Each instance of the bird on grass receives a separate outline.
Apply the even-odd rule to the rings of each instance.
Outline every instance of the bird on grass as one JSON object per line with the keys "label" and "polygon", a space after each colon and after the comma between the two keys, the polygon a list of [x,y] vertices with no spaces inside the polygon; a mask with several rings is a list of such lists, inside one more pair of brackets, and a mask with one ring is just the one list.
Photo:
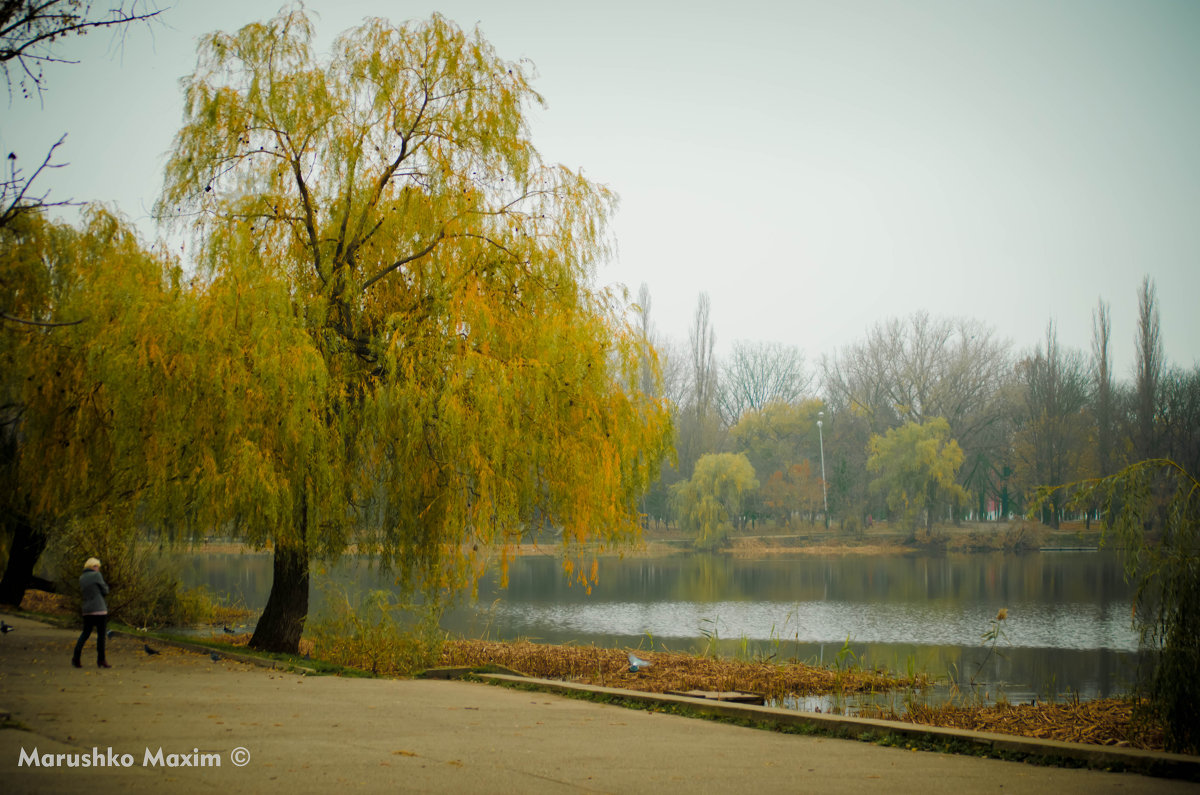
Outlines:
{"label": "bird on grass", "polygon": [[159,651],[151,647],[147,644],[144,644],[144,649],[147,655],[156,655],[160,653]]}
{"label": "bird on grass", "polygon": [[2,620],[0,620],[0,633],[5,634],[15,630],[15,627],[8,624]]}
{"label": "bird on grass", "polygon": [[223,632],[227,634],[236,634],[236,631],[230,628],[226,625],[223,625]]}
{"label": "bird on grass", "polygon": [[629,653],[628,656],[630,666],[628,670],[632,673],[636,673],[643,669],[651,667],[652,663],[638,658],[634,653]]}
{"label": "bird on grass", "polygon": [[215,652],[211,652],[210,657],[213,662],[218,662],[221,660],[221,656]]}

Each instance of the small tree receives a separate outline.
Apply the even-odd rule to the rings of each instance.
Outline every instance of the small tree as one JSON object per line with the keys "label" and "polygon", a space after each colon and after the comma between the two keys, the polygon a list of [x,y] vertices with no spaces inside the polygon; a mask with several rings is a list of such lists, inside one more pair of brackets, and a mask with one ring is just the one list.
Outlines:
{"label": "small tree", "polygon": [[869,444],[868,471],[878,475],[870,486],[873,491],[884,494],[890,510],[900,512],[907,526],[915,530],[917,518],[923,515],[926,531],[932,531],[933,517],[937,508],[944,505],[960,505],[967,499],[967,493],[955,480],[963,461],[963,453],[955,440],[950,437],[949,425],[944,418],[935,418],[923,424],[911,423],[889,431],[884,436],[872,435]]}
{"label": "small tree", "polygon": [[1125,551],[1126,578],[1135,585],[1134,624],[1139,631],[1142,648],[1153,652],[1152,671],[1143,671],[1137,688],[1146,698],[1140,705],[1164,726],[1168,749],[1193,753],[1200,749],[1200,724],[1195,720],[1200,711],[1200,682],[1195,675],[1200,669],[1200,480],[1170,459],[1151,459],[1135,463],[1107,477],[1082,481],[1062,487],[1043,487],[1030,513],[1035,512],[1061,490],[1069,493],[1068,507],[1076,508],[1101,505],[1102,543],[1114,542]]}
{"label": "small tree", "polygon": [[692,479],[674,486],[672,496],[681,527],[696,532],[696,545],[705,549],[719,546],[740,516],[744,499],[759,486],[753,467],[743,454],[705,454],[697,462]]}

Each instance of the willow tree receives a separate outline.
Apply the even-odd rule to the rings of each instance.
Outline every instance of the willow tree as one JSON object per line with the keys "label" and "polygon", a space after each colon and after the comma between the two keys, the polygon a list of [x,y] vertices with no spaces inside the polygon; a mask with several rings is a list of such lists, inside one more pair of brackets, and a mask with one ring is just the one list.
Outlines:
{"label": "willow tree", "polygon": [[752,465],[744,454],[717,453],[701,455],[689,480],[676,484],[672,489],[672,501],[682,529],[696,533],[696,546],[707,549],[716,548],[725,542],[735,523],[740,525],[743,519],[743,507],[750,496],[760,485]]}
{"label": "willow tree", "polygon": [[[532,522],[561,527],[566,560],[577,561],[583,541],[617,542],[637,532],[636,498],[657,469],[670,430],[665,407],[636,388],[642,359],[638,336],[626,321],[623,298],[592,288],[593,267],[607,252],[605,220],[615,198],[574,171],[543,163],[528,137],[527,109],[540,102],[523,65],[502,60],[478,32],[469,35],[441,16],[398,27],[374,18],[338,37],[326,61],[314,55],[311,22],[302,10],[202,40],[196,72],[185,80],[185,119],[169,161],[160,213],[193,225],[201,264],[212,280],[233,283],[247,270],[290,304],[289,317],[322,367],[304,392],[307,415],[321,420],[296,432],[322,435],[279,457],[274,436],[250,442],[261,447],[252,457],[281,475],[271,480],[290,497],[271,511],[237,512],[238,484],[210,496],[214,516],[227,509],[248,539],[274,545],[274,586],[251,645],[278,650],[296,649],[306,616],[310,558],[334,555],[350,543],[398,572],[400,583],[435,597],[475,581],[490,549],[506,554]],[[224,443],[214,447],[214,475],[225,471]],[[257,360],[279,356],[267,345],[243,354]],[[583,580],[596,573],[567,564]],[[283,375],[287,367],[265,367],[262,372]]]}
{"label": "willow tree", "polygon": [[1079,509],[1099,508],[1103,542],[1122,550],[1126,577],[1135,587],[1132,620],[1140,635],[1140,646],[1151,652],[1139,673],[1138,692],[1145,697],[1137,705],[1164,728],[1167,749],[1193,754],[1200,750],[1200,726],[1195,718],[1200,707],[1200,686],[1196,674],[1200,667],[1200,478],[1170,459],[1148,459],[1130,465],[1109,476],[1058,486],[1044,486],[1039,490],[1030,515],[1054,497],[1065,498],[1068,507]]}
{"label": "willow tree", "polygon": [[888,431],[884,436],[872,435],[869,442],[868,472],[877,474],[871,485],[872,490],[885,496],[889,510],[899,513],[909,527],[915,529],[917,518],[923,515],[926,532],[932,532],[935,512],[940,507],[956,508],[965,503],[968,494],[955,480],[964,458],[962,450],[950,434],[950,427],[945,419],[938,417],[921,424],[912,422]]}
{"label": "willow tree", "polygon": [[181,318],[182,281],[172,261],[146,249],[136,235],[120,218],[93,208],[79,228],[49,222],[37,211],[22,212],[0,230],[0,308],[0,471],[6,486],[0,494],[0,519],[10,539],[9,557],[0,587],[0,602],[19,603],[28,584],[49,585],[32,579],[33,568],[50,540],[71,522],[88,521],[104,526],[128,528],[130,513],[139,504],[145,517],[172,501],[165,493],[173,475],[164,463],[176,460],[176,451],[187,439],[177,423],[160,422],[172,399],[162,368],[173,332],[188,325]]}

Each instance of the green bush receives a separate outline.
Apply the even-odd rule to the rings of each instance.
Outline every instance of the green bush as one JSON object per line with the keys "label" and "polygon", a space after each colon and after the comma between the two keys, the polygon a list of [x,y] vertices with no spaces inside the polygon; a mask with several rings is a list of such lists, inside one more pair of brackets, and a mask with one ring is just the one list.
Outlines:
{"label": "green bush", "polygon": [[406,675],[438,664],[445,635],[439,625],[441,610],[439,605],[413,605],[393,602],[391,593],[383,591],[371,591],[354,607],[345,593],[331,594],[328,601],[333,607],[333,615],[311,626],[308,634],[314,645],[314,656],[333,664],[365,670],[375,674]]}

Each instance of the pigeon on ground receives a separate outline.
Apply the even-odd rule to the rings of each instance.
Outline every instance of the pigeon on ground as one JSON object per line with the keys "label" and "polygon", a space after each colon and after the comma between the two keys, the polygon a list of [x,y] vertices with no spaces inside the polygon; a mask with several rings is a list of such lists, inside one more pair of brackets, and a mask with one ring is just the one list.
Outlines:
{"label": "pigeon on ground", "polygon": [[159,651],[151,647],[147,644],[144,644],[144,649],[147,655],[156,655],[160,653]]}
{"label": "pigeon on ground", "polygon": [[15,627],[12,626],[1,620],[0,621],[0,633],[5,634],[15,630]]}
{"label": "pigeon on ground", "polygon": [[213,662],[217,662],[221,660],[221,656],[215,652],[210,653],[210,657]]}
{"label": "pigeon on ground", "polygon": [[643,669],[651,667],[652,663],[638,658],[634,653],[629,653],[628,656],[630,666],[628,670],[632,673],[636,673]]}
{"label": "pigeon on ground", "polygon": [[230,628],[226,625],[224,625],[223,628],[223,632],[227,634],[236,634],[236,631]]}

